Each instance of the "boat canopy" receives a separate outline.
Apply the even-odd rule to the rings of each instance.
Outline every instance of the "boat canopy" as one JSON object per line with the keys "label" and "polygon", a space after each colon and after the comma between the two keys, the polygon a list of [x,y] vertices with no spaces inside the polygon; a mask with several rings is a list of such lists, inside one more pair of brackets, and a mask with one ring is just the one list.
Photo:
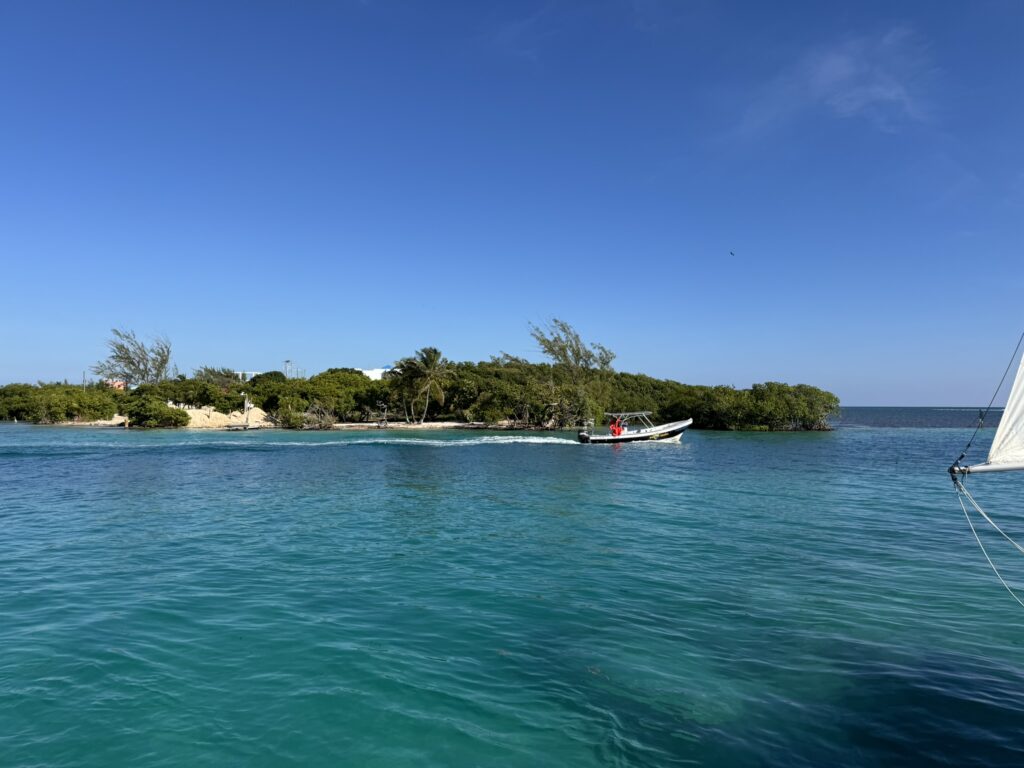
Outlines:
{"label": "boat canopy", "polygon": [[634,412],[605,412],[605,414],[611,421],[618,421],[627,424],[635,420],[647,428],[655,427],[648,417],[653,413],[650,411],[636,411]]}

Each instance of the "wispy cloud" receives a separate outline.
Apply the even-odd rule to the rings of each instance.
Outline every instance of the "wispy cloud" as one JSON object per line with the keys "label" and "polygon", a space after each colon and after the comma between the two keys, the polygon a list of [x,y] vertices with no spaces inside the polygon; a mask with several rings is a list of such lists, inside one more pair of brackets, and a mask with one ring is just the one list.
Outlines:
{"label": "wispy cloud", "polygon": [[753,134],[786,122],[811,109],[824,109],[836,117],[865,119],[880,130],[895,131],[907,124],[929,122],[931,114],[926,94],[928,82],[934,71],[926,42],[908,26],[896,26],[880,34],[849,38],[805,52],[793,65],[785,69],[764,85],[749,105],[738,128],[739,134]]}
{"label": "wispy cloud", "polygon": [[677,28],[687,16],[688,7],[671,0],[624,0],[623,5],[627,12],[627,18],[632,27],[639,32],[650,33],[658,33]]}
{"label": "wispy cloud", "polygon": [[498,22],[489,36],[491,44],[505,55],[524,60],[535,65],[540,62],[540,48],[545,39],[554,34],[546,23],[551,15],[551,6],[545,5],[530,15]]}

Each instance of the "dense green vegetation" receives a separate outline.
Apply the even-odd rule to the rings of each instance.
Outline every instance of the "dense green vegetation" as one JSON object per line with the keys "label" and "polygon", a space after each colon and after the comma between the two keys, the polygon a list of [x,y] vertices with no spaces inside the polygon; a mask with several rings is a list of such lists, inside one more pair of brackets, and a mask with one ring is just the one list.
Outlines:
{"label": "dense green vegetation", "polygon": [[577,402],[577,387],[560,367],[508,358],[479,363],[448,363],[448,376],[432,388],[429,403],[423,388],[419,392],[399,375],[373,382],[358,371],[336,367],[307,379],[287,379],[279,371],[261,375],[244,384],[236,380],[217,385],[190,377],[137,387],[126,394],[95,383],[84,387],[65,384],[16,384],[0,387],[0,419],[52,423],[109,419],[117,412],[128,416],[133,426],[180,426],[188,423],[186,412],[166,406],[167,401],[196,406],[210,406],[223,413],[240,410],[246,393],[252,402],[274,416],[282,427],[325,427],[337,421],[375,421],[382,415],[386,405],[389,420],[471,421],[530,428],[562,428],[577,425],[585,414],[600,418],[596,410],[652,410],[655,422],[693,417],[696,428],[774,430],[827,429],[827,418],[838,410],[838,398],[812,386],[768,382],[744,391],[724,386],[694,386],[637,374],[611,373],[602,382],[608,399],[591,410]]}
{"label": "dense green vegetation", "polygon": [[36,386],[25,384],[12,384],[0,388],[0,419],[27,421],[42,423],[58,423],[70,421],[87,421],[113,418],[117,410],[118,404],[116,393],[106,387],[93,385],[86,388],[64,384],[40,384]]}
{"label": "dense green vegetation", "polygon": [[183,410],[170,407],[163,401],[153,395],[143,395],[143,396],[127,398],[126,403],[125,414],[132,426],[146,428],[187,426],[190,421],[188,414]]}
{"label": "dense green vegetation", "polygon": [[[727,430],[828,430],[828,417],[838,412],[838,397],[812,386],[766,382],[742,391],[729,386],[698,386],[611,370],[614,354],[599,344],[585,345],[570,325],[556,320],[545,329],[533,327],[532,334],[551,363],[533,363],[507,355],[480,363],[447,361],[437,348],[427,347],[397,362],[381,381],[373,381],[354,368],[332,368],[308,378],[288,378],[281,372],[263,373],[243,383],[229,369],[203,366],[190,377],[169,377],[169,343],[161,339],[155,350],[138,343],[135,364],[120,349],[122,371],[133,371],[133,380],[149,379],[128,391],[118,391],[98,382],[83,387],[64,384],[13,384],[0,387],[0,419],[48,423],[109,419],[116,413],[126,414],[134,427],[170,427],[188,424],[188,414],[166,403],[212,407],[223,414],[242,409],[246,397],[285,428],[326,428],[338,421],[424,420],[477,422],[523,428],[567,428],[591,419],[601,424],[604,410],[650,410],[655,423],[692,417],[696,428]],[[121,331],[115,340],[134,339],[130,333]],[[152,375],[154,352],[161,376]]]}

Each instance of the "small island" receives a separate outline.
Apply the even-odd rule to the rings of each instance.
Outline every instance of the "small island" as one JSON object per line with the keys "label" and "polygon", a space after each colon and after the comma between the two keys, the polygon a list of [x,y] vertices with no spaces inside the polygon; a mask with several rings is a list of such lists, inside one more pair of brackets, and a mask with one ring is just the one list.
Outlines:
{"label": "small island", "polygon": [[765,382],[746,389],[688,384],[613,370],[614,353],[602,345],[585,343],[568,323],[556,319],[543,328],[531,326],[531,332],[549,362],[537,363],[503,353],[483,362],[450,362],[436,347],[425,347],[398,361],[377,379],[350,367],[334,367],[307,378],[275,371],[246,376],[224,367],[203,366],[188,376],[178,374],[171,362],[171,343],[165,338],[146,344],[129,331],[115,329],[108,343],[110,355],[91,369],[100,378],[77,386],[67,383],[10,384],[0,387],[0,420],[48,424],[70,424],[148,428],[253,428],[314,429],[397,427],[465,427],[501,429],[557,430],[576,427],[591,421],[601,424],[606,410],[645,410],[664,423],[693,417],[695,429],[777,431],[830,430],[829,418],[839,412],[839,398],[811,385]]}

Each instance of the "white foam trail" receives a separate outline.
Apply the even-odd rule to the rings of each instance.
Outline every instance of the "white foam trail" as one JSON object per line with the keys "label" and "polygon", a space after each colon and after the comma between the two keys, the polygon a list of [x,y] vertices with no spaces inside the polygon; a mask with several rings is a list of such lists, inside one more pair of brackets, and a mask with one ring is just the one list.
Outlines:
{"label": "white foam trail", "polygon": [[168,441],[90,441],[79,443],[38,443],[18,447],[36,451],[49,449],[78,451],[195,448],[213,449],[242,447],[258,449],[264,447],[297,447],[312,448],[333,446],[400,445],[440,448],[522,444],[549,445],[578,445],[576,440],[566,438],[531,435],[492,435],[467,438],[439,439],[408,437],[358,437],[323,440],[319,439],[299,440],[219,439],[210,436],[197,437],[192,439]]}
{"label": "white foam trail", "polygon": [[462,447],[484,445],[530,444],[549,445],[578,445],[577,441],[565,438],[530,436],[484,436],[473,438],[444,440],[424,438],[361,438],[334,440],[302,441],[269,441],[258,444],[263,445],[313,447],[345,445],[408,445],[428,447]]}

